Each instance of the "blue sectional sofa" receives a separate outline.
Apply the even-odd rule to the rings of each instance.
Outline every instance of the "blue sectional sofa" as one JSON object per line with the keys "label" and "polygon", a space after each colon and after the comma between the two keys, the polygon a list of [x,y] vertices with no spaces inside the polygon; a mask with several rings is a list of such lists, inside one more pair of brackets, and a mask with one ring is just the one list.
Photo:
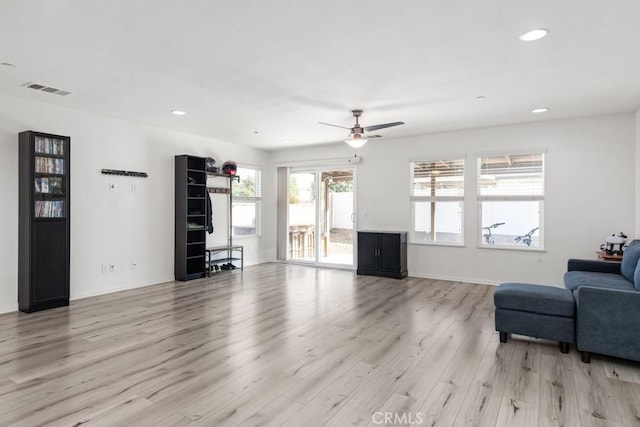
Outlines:
{"label": "blue sectional sofa", "polygon": [[582,360],[588,363],[592,353],[600,354],[640,361],[640,240],[633,240],[626,249],[621,263],[603,261],[570,259],[564,278],[565,287],[572,292],[576,303],[576,347],[582,354]]}

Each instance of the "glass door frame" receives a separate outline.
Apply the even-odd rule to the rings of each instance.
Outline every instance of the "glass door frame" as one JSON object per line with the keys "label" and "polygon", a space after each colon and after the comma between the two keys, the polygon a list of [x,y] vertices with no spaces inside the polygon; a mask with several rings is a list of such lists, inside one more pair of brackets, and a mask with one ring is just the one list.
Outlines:
{"label": "glass door frame", "polygon": [[[287,257],[287,262],[292,263],[352,270],[356,270],[357,238],[357,169],[355,165],[347,163],[347,164],[312,166],[294,166],[289,168],[287,183],[287,194],[289,194],[290,178],[292,174],[301,173],[311,173],[315,174],[314,187],[314,191],[316,195],[315,204],[315,222],[314,257],[314,261],[292,259]],[[352,247],[352,259],[351,264],[330,263],[321,261],[322,238],[320,232],[324,220],[321,221],[322,211],[322,187],[321,177],[323,172],[338,171],[351,171],[352,175],[353,189],[353,201],[351,219],[353,224]],[[289,229],[289,216],[287,212],[287,234]],[[287,246],[287,255],[291,249]],[[327,193],[324,196],[326,205]],[[287,210],[290,204],[287,201]],[[287,245],[289,245],[289,239],[287,239]]]}

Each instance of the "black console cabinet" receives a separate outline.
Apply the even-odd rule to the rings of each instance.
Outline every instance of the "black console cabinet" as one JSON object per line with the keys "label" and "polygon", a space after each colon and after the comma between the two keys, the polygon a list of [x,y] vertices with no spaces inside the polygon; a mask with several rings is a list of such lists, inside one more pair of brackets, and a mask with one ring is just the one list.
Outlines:
{"label": "black console cabinet", "polygon": [[372,275],[396,278],[398,279],[407,277],[407,232],[362,231],[358,231],[358,263],[357,274],[362,275]]}
{"label": "black console cabinet", "polygon": [[69,305],[70,261],[70,137],[60,136],[31,131],[19,133],[19,229],[18,302],[20,311],[29,312]]}

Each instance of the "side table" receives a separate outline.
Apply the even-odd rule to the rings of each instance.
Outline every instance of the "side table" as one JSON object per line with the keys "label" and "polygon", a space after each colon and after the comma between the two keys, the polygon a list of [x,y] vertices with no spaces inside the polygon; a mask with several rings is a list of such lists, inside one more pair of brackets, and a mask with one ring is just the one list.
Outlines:
{"label": "side table", "polygon": [[599,261],[600,260],[615,262],[621,262],[622,260],[622,255],[609,255],[607,254],[603,251],[597,251],[596,253],[598,257]]}

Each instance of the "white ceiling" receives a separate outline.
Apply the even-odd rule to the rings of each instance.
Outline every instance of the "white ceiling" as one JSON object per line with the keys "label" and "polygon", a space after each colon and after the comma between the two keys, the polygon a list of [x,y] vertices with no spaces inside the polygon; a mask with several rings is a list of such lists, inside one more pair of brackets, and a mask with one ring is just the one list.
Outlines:
{"label": "white ceiling", "polygon": [[[482,0],[225,0],[0,0],[0,62],[14,63],[15,67],[0,66],[0,92],[271,150],[286,147],[333,142],[343,139],[349,131],[317,124],[321,121],[351,127],[351,108],[365,109],[361,122],[366,125],[405,120],[406,125],[376,132],[386,137],[550,119],[635,111],[640,108],[640,0]],[[73,92],[65,97],[20,87],[29,80]],[[549,28],[549,36],[537,42],[522,42],[517,37],[525,31],[537,27]],[[550,107],[549,113],[534,115],[529,111],[538,106]],[[187,111],[182,118],[169,113],[173,108]]]}

